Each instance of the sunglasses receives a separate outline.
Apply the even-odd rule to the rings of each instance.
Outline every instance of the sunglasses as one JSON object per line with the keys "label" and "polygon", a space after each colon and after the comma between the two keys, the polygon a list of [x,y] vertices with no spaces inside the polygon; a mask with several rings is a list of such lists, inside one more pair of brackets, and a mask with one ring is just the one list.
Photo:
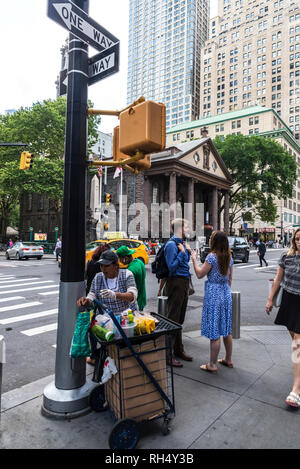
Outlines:
{"label": "sunglasses", "polygon": [[296,241],[300,241],[300,237],[296,237],[295,240]]}

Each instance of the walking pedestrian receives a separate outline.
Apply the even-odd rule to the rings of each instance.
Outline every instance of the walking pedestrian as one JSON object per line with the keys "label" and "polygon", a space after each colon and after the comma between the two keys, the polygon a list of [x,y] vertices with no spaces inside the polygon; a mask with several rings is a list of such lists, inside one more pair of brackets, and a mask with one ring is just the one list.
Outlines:
{"label": "walking pedestrian", "polygon": [[262,262],[264,262],[267,267],[268,265],[268,264],[264,257],[266,253],[266,246],[265,242],[261,239],[259,245],[258,244],[258,249],[257,253],[259,257],[260,263],[260,267],[262,267]]}
{"label": "walking pedestrian", "polygon": [[[164,247],[164,254],[169,273],[165,283],[165,293],[167,297],[167,310],[166,317],[182,325],[184,322],[188,300],[190,272],[189,265],[190,254],[184,244],[189,231],[189,226],[187,221],[181,218],[177,218],[171,221],[171,227],[174,235],[168,240]],[[182,331],[180,330],[175,335],[173,339],[173,355],[169,363],[171,366],[178,367],[184,366],[180,361],[176,360],[175,356],[186,361],[193,361],[192,357],[185,353],[182,338]]]}
{"label": "walking pedestrian", "polygon": [[266,311],[269,316],[273,306],[273,299],[281,285],[283,289],[280,307],[275,320],[275,324],[286,326],[292,338],[293,350],[293,369],[294,381],[292,390],[285,400],[286,404],[293,407],[300,407],[300,315],[300,227],[294,233],[291,240],[291,246],[287,253],[283,253],[279,261],[279,265],[266,306]]}
{"label": "walking pedestrian", "polygon": [[146,287],[145,283],[146,273],[144,262],[139,259],[131,257],[135,253],[135,249],[130,249],[124,245],[117,249],[116,253],[120,260],[123,265],[127,266],[126,268],[133,273],[135,280],[138,293],[137,301],[140,312],[145,308],[147,302],[146,297]]}
{"label": "walking pedestrian", "polygon": [[[207,280],[205,283],[205,291],[202,314],[201,334],[210,339],[210,362],[200,366],[200,369],[209,372],[215,372],[218,370],[217,363],[219,363],[233,369],[232,354],[232,305],[231,288],[233,269],[233,262],[229,245],[228,239],[225,233],[221,231],[214,231],[211,236],[210,241],[210,252],[206,258],[202,268],[197,264],[197,251],[192,251],[192,260],[196,276],[200,279],[207,275]],[[224,358],[218,360],[220,349],[220,337],[222,335],[226,353]]]}
{"label": "walking pedestrian", "polygon": [[60,239],[61,238],[57,238],[57,240],[55,248],[56,261],[58,261],[58,255],[61,254],[62,243]]}
{"label": "walking pedestrian", "polygon": [[[95,275],[101,272],[101,264],[98,262],[103,252],[110,250],[109,244],[105,243],[99,245],[94,252],[90,261],[88,261],[86,268],[86,296],[89,293],[93,279],[94,279]],[[93,333],[89,331],[89,335],[91,347],[91,353],[90,357],[87,357],[86,362],[92,365],[95,365],[96,357],[97,342],[95,338]]]}

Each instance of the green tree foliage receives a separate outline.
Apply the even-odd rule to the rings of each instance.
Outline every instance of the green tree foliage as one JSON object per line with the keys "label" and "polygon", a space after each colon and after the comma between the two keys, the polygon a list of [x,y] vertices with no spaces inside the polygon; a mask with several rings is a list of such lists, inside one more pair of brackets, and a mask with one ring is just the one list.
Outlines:
{"label": "green tree foliage", "polygon": [[[0,235],[5,236],[6,226],[19,203],[23,192],[45,194],[53,200],[58,215],[60,214],[62,205],[64,169],[64,157],[66,114],[66,98],[59,98],[55,100],[47,100],[33,104],[31,108],[22,108],[11,115],[0,115],[0,143],[16,143],[20,142],[29,144],[28,151],[34,154],[34,160],[32,169],[25,171],[19,170],[20,157],[21,153],[26,148],[14,147],[0,147],[0,162],[1,166],[0,177],[0,208],[1,230]],[[88,122],[88,153],[96,142],[98,137],[97,130],[100,120],[98,116],[91,116]]]}
{"label": "green tree foliage", "polygon": [[[268,222],[275,223],[277,212],[275,202],[275,198],[285,198],[292,197],[295,183],[297,179],[297,165],[293,156],[287,151],[274,139],[257,136],[227,135],[223,141],[218,137],[213,141],[223,159],[233,179],[233,184],[232,191],[230,195],[230,220],[231,226],[240,219],[241,214],[247,214],[246,216],[249,221],[253,220],[255,216],[259,216],[261,220]],[[221,206],[221,211],[224,207],[225,206]]]}

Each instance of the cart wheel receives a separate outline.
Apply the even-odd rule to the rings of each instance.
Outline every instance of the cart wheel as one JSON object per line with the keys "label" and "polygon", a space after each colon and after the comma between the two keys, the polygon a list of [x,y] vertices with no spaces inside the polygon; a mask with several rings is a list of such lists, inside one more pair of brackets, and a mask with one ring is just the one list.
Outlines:
{"label": "cart wheel", "polygon": [[165,437],[170,431],[169,423],[171,421],[168,419],[164,419],[164,421],[162,427],[162,433]]}
{"label": "cart wheel", "polygon": [[109,445],[110,449],[134,449],[139,441],[139,432],[138,427],[135,421],[130,419],[122,419],[116,423],[111,432],[109,438]]}
{"label": "cart wheel", "polygon": [[98,385],[100,386],[95,387],[90,394],[89,399],[89,403],[93,411],[100,412],[107,410],[107,405],[105,402],[104,386],[102,385]]}

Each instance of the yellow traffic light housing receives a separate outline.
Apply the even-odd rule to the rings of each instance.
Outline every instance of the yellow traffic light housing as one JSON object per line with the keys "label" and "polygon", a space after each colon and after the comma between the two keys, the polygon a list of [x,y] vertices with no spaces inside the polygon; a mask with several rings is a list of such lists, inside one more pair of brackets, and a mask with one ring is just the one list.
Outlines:
{"label": "yellow traffic light housing", "polygon": [[24,170],[28,170],[32,168],[33,160],[34,155],[26,151],[22,152],[21,156],[19,169]]}
{"label": "yellow traffic light housing", "polygon": [[107,193],[106,194],[106,206],[110,206],[109,205],[111,201],[111,197],[112,198],[111,194]]}
{"label": "yellow traffic light housing", "polygon": [[147,154],[164,150],[166,142],[166,108],[164,104],[151,101],[145,101],[143,102],[132,106],[121,112],[119,117],[120,121],[119,142],[120,152],[132,156],[139,152]]}

